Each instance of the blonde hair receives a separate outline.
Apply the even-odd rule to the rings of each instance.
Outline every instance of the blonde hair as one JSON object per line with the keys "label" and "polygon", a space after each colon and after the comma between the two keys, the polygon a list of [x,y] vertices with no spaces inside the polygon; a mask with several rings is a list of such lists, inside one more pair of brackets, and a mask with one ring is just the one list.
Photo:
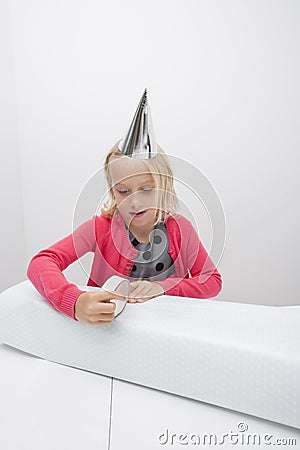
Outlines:
{"label": "blonde hair", "polygon": [[[157,149],[157,156],[152,158],[142,160],[153,177],[155,186],[158,190],[158,194],[157,215],[155,225],[162,221],[164,224],[168,217],[175,214],[178,207],[178,198],[175,191],[173,173],[168,161],[167,156],[161,147],[158,144]],[[108,218],[112,218],[117,208],[116,200],[113,193],[111,176],[109,170],[109,164],[111,159],[124,157],[124,154],[118,149],[119,140],[107,154],[104,163],[104,169],[106,181],[109,189],[108,194],[108,198],[101,209],[101,213]]]}

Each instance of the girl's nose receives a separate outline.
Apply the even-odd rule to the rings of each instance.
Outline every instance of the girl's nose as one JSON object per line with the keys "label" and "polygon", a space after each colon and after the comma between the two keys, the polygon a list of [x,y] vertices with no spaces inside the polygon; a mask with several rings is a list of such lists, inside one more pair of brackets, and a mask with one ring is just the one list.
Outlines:
{"label": "girl's nose", "polygon": [[137,212],[141,209],[142,209],[143,204],[140,196],[139,193],[135,193],[131,195],[129,200],[130,208],[132,212]]}

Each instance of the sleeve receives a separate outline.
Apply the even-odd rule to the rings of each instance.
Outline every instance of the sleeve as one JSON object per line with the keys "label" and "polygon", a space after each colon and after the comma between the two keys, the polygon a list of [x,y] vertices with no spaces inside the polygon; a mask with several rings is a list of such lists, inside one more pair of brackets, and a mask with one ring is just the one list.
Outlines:
{"label": "sleeve", "polygon": [[190,274],[190,278],[173,278],[171,277],[161,281],[157,281],[164,289],[166,295],[178,296],[204,299],[214,297],[218,295],[222,288],[222,278],[201,242],[193,226],[190,223],[189,231],[188,229],[189,235],[186,252],[187,268]]}
{"label": "sleeve", "polygon": [[46,249],[42,250],[33,257],[30,261],[27,270],[27,276],[37,290],[54,308],[76,320],[74,316],[74,307],[77,299],[81,293],[86,292],[79,289],[75,284],[68,282],[62,272],[65,269],[71,264],[89,251],[95,251],[96,240],[95,237],[95,217],[83,223],[72,233]]}

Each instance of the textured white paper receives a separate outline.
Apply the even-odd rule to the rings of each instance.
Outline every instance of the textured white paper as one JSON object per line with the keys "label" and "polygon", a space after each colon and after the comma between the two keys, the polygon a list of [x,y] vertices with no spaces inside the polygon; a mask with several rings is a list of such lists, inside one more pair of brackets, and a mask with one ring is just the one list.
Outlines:
{"label": "textured white paper", "polygon": [[78,322],[54,309],[35,289],[29,281],[25,281],[4,291],[0,296],[0,342],[7,344],[51,361],[101,374],[217,405],[295,427],[300,428],[300,351],[300,308],[262,306],[219,301],[167,296],[157,297],[143,303],[128,303],[121,316],[108,325],[96,327]]}

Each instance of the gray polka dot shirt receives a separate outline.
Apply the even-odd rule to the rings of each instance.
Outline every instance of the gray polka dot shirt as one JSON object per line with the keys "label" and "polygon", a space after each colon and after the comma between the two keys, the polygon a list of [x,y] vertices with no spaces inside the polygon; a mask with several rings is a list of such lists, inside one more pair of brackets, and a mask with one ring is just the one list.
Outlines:
{"label": "gray polka dot shirt", "polygon": [[170,276],[175,270],[174,264],[173,260],[168,252],[169,246],[169,242],[165,224],[159,222],[150,235],[150,241],[147,243],[140,243],[127,227],[127,230],[129,238],[133,247],[139,251],[139,255],[135,258],[133,267],[129,277],[130,281],[138,280],[157,281],[162,280]]}

